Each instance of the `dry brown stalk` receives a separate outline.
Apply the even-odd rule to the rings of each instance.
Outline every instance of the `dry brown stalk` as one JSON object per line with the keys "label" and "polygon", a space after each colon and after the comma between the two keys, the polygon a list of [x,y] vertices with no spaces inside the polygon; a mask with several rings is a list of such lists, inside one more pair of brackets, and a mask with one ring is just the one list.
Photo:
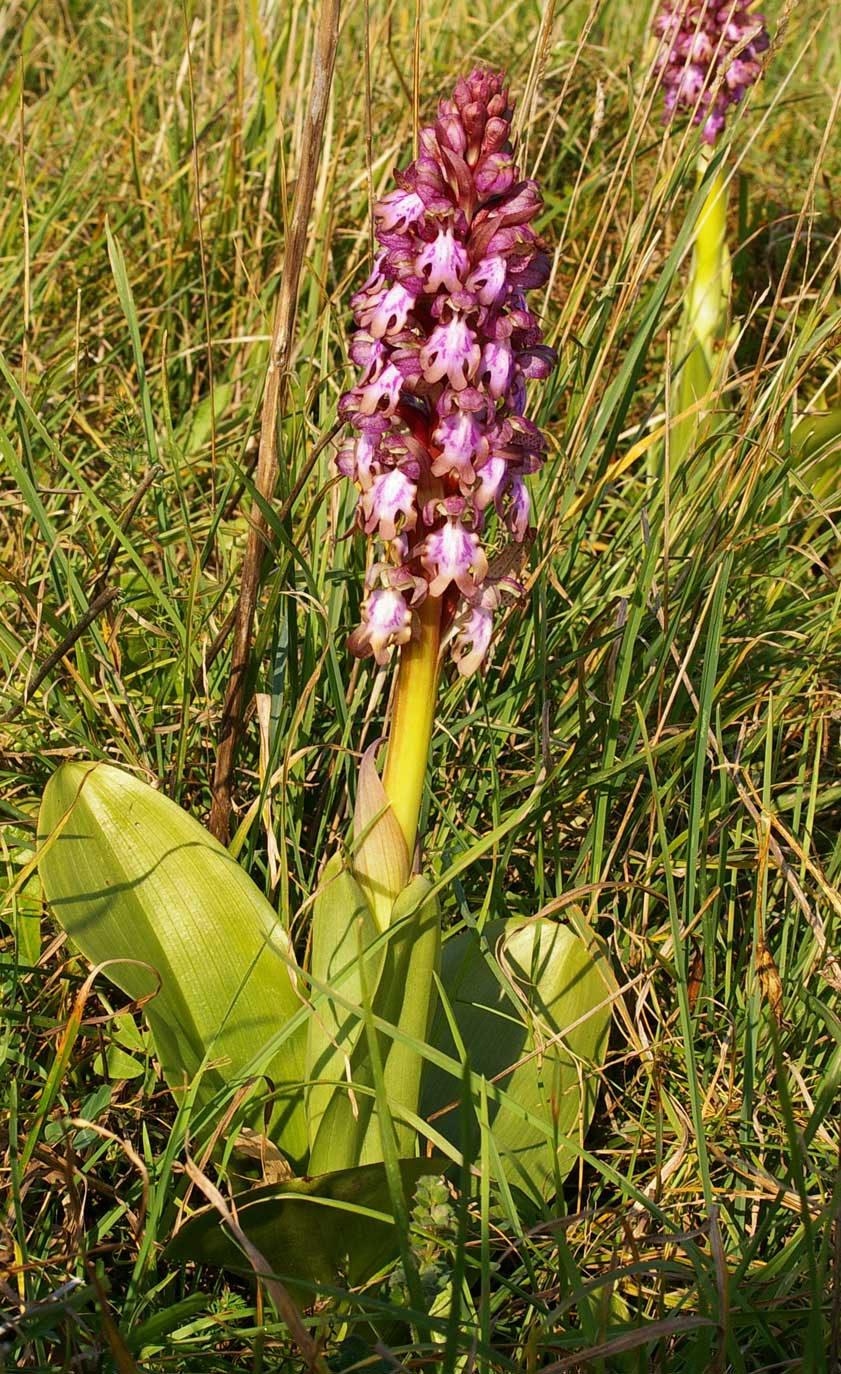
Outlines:
{"label": "dry brown stalk", "polygon": [[[300,277],[305,254],[309,219],[313,200],[338,41],[340,0],[323,0],[318,16],[305,129],[279,294],[262,406],[256,489],[260,500],[272,501],[278,477],[277,420],[287,385],[287,371],[292,349]],[[235,623],[230,674],[224,703],[212,790],[213,795],[209,826],[212,834],[224,844],[229,836],[234,760],[241,730],[253,624],[264,554],[268,541],[268,528],[258,500],[252,512]]]}

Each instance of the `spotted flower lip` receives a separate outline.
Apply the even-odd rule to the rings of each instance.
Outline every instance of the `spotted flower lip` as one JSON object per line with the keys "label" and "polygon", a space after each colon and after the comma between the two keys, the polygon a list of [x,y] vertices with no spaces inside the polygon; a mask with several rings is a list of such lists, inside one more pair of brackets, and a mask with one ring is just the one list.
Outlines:
{"label": "spotted flower lip", "polygon": [[493,613],[499,605],[499,595],[495,587],[488,585],[479,596],[476,603],[465,608],[456,623],[456,632],[453,644],[452,655],[462,676],[470,676],[479,667],[487,652],[491,641],[493,622]]}
{"label": "spotted flower lip", "polygon": [[508,340],[492,340],[485,344],[480,361],[480,375],[482,383],[486,386],[488,393],[494,401],[501,399],[506,393],[509,387],[514,367],[514,353]]}
{"label": "spotted flower lip", "polygon": [[450,320],[437,326],[420,352],[420,361],[425,381],[429,383],[439,382],[446,376],[453,390],[462,390],[474,374],[481,358],[481,351],[475,334],[463,318],[454,315]]}
{"label": "spotted flower lip", "polygon": [[364,529],[369,533],[378,528],[380,536],[386,543],[396,538],[399,528],[413,529],[417,520],[415,505],[416,485],[406,473],[396,467],[379,475],[365,492],[362,498],[362,509],[365,519]]}
{"label": "spotted flower lip", "polygon": [[449,292],[459,291],[461,284],[461,280],[468,266],[468,259],[465,247],[455,239],[451,230],[445,230],[423,247],[415,260],[415,269],[424,279],[424,291],[436,291],[442,286]]}
{"label": "spotted flower lip", "polygon": [[374,213],[379,223],[379,234],[382,242],[382,236],[391,233],[403,235],[425,214],[425,206],[423,201],[414,191],[398,188],[385,196],[374,208]]}
{"label": "spotted flower lip", "polygon": [[352,651],[360,657],[372,652],[378,664],[383,665],[388,662],[393,645],[408,642],[412,635],[412,611],[401,591],[396,588],[381,588],[370,593],[364,604],[364,623],[350,636],[349,643]]}
{"label": "spotted flower lip", "polygon": [[398,406],[404,380],[402,372],[392,361],[377,370],[369,380],[361,384],[356,390],[356,408],[361,416],[372,416],[377,412],[387,415],[393,414]]}
{"label": "spotted flower lip", "polygon": [[357,315],[360,325],[368,330],[372,337],[378,340],[388,333],[394,333],[405,325],[408,314],[414,303],[414,296],[405,286],[398,282],[386,289],[369,293],[364,301],[360,302]]}
{"label": "spotted flower lip", "polygon": [[426,597],[441,598],[444,627],[452,622],[451,653],[462,676],[477,670],[489,650],[499,597],[488,577],[489,560],[484,541],[497,523],[516,542],[527,538],[531,506],[525,479],[541,465],[547,445],[535,424],[525,416],[528,382],[548,378],[557,361],[525,296],[549,280],[550,258],[532,226],[543,205],[537,183],[520,175],[511,141],[512,110],[503,73],[480,67],[458,80],[450,98],[440,100],[436,119],[420,131],[417,158],[395,176],[396,185],[373,207],[378,250],[369,276],[351,301],[357,329],[349,348],[359,379],[341,398],[339,412],[355,433],[337,454],[336,467],[358,487],[357,525],[374,541],[374,557],[362,606],[362,623],[348,641],[353,653],[384,663],[395,647],[408,642],[417,628],[417,608]]}
{"label": "spotted flower lip", "polygon": [[751,0],[665,0],[654,22],[654,29],[661,42],[655,65],[664,91],[665,119],[667,123],[680,108],[692,114],[693,122],[701,126],[701,137],[709,144],[714,144],[725,126],[728,109],[738,104],[763,73],[759,56],[768,49],[770,42],[763,15],[750,11]]}
{"label": "spotted flower lip", "polygon": [[429,579],[428,588],[430,596],[441,596],[452,582],[464,596],[473,596],[488,570],[488,559],[481,547],[479,536],[475,531],[468,530],[459,518],[460,512],[448,514],[444,524],[427,535],[421,548],[421,564]]}
{"label": "spotted flower lip", "polygon": [[466,408],[454,407],[440,421],[432,436],[433,443],[441,450],[432,462],[431,469],[433,475],[443,477],[449,474],[455,474],[460,482],[471,483],[474,479],[474,470],[476,459],[486,456],[488,448],[482,421],[476,413]]}

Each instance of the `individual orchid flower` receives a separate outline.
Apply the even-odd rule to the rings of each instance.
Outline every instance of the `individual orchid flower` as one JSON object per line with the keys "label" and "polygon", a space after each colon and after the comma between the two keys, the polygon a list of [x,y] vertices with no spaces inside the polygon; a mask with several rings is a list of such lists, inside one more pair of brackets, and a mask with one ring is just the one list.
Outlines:
{"label": "individual orchid flower", "polygon": [[384,666],[390,658],[392,645],[406,643],[412,636],[412,608],[427,595],[424,578],[414,577],[406,567],[394,567],[387,564],[374,564],[365,579],[368,593],[363,604],[363,621],[351,637],[351,650],[360,657],[371,653],[379,665]]}

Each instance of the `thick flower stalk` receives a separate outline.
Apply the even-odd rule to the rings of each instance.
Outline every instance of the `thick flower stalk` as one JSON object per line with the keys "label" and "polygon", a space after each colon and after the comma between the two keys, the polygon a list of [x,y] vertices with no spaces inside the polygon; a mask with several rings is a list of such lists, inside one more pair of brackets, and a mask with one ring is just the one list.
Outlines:
{"label": "thick flower stalk", "polygon": [[750,12],[749,0],[666,0],[653,25],[662,43],[655,63],[665,95],[665,118],[668,123],[679,109],[690,112],[695,123],[702,126],[702,139],[712,146],[724,128],[728,109],[740,102],[763,71],[758,57],[770,46],[763,15]]}
{"label": "thick flower stalk", "polygon": [[547,378],[556,361],[524,294],[548,280],[549,260],[530,224],[543,206],[536,182],[520,178],[510,143],[511,110],[503,74],[479,69],[457,83],[452,99],[440,101],[437,121],[420,132],[418,158],[396,176],[397,187],[374,206],[378,251],[371,275],[352,301],[357,330],[349,350],[362,375],[342,398],[339,411],[356,433],[338,456],[338,468],[359,487],[358,523],[378,549],[368,572],[361,624],[349,639],[353,653],[385,663],[396,645],[409,646],[436,625],[438,635],[452,626],[451,654],[463,676],[475,672],[487,653],[501,589],[490,577],[485,537],[490,512],[497,512],[514,541],[522,541],[529,529],[530,501],[525,479],[542,464],[546,441],[525,412],[527,378]]}

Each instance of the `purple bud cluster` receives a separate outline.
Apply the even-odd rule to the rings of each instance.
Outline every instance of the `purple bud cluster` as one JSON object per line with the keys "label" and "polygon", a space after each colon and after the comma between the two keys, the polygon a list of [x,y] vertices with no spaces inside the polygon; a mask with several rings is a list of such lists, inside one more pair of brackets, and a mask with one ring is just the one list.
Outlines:
{"label": "purple bud cluster", "polygon": [[694,123],[702,125],[702,138],[713,145],[724,127],[728,107],[739,103],[761,74],[760,54],[768,49],[769,41],[763,16],[749,13],[749,0],[674,0],[666,0],[655,21],[655,31],[663,42],[656,64],[665,93],[666,122],[681,108],[693,112]]}
{"label": "purple bud cluster", "polygon": [[394,646],[407,642],[416,630],[416,610],[426,597],[443,598],[443,621],[455,625],[451,652],[462,675],[473,673],[487,653],[500,589],[491,576],[482,538],[489,512],[495,510],[516,542],[523,540],[529,528],[530,501],[524,479],[542,464],[546,440],[525,413],[527,378],[547,378],[557,361],[525,299],[526,292],[547,282],[550,262],[530,223],[543,207],[536,182],[520,178],[510,142],[511,110],[503,74],[479,68],[456,85],[452,99],[440,101],[437,121],[419,133],[419,157],[395,177],[398,186],[374,206],[379,249],[370,278],[351,300],[357,326],[349,352],[360,373],[357,383],[340,401],[340,413],[356,433],[338,454],[337,468],[359,487],[357,521],[383,548],[368,573],[362,624],[349,638],[352,652],[386,663]]}

